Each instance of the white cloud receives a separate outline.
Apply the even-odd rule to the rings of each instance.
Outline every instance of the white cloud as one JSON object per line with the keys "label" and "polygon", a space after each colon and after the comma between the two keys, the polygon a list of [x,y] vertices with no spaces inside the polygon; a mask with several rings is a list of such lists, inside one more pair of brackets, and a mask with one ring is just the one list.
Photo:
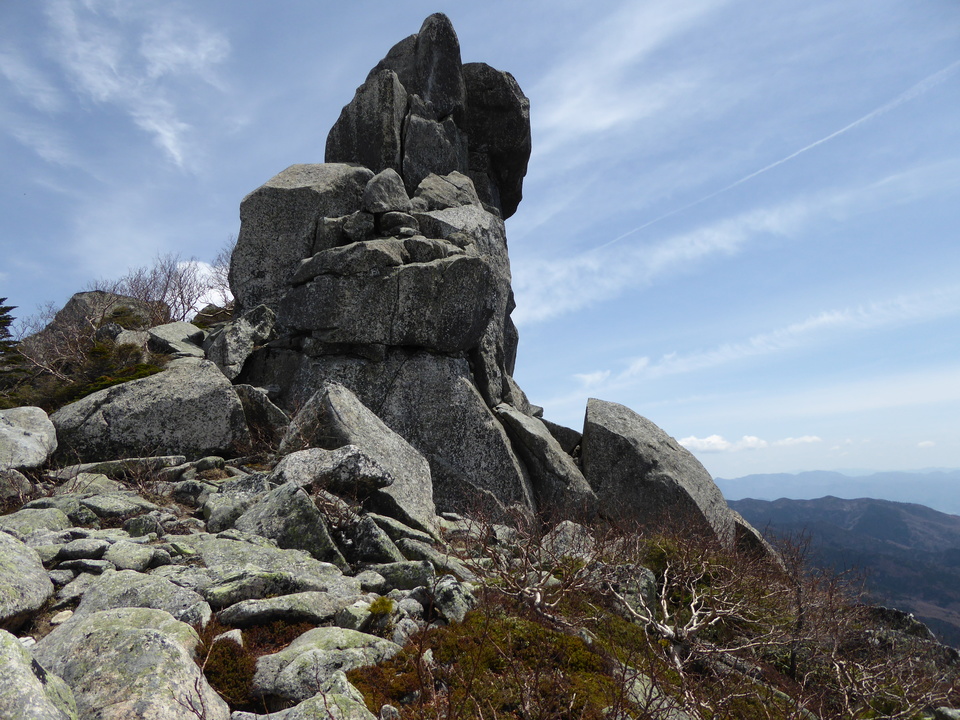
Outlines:
{"label": "white cloud", "polygon": [[774,442],[773,445],[778,446],[791,446],[823,442],[821,438],[817,436],[810,436],[808,435],[795,438],[791,437],[786,438]]}
{"label": "white cloud", "polygon": [[[186,165],[186,150],[191,126],[183,117],[184,110],[174,98],[181,98],[170,87],[171,83],[196,76],[206,84],[217,85],[213,69],[229,54],[229,43],[221,33],[209,30],[181,15],[165,15],[153,8],[135,9],[119,4],[88,4],[85,8],[69,2],[52,2],[47,12],[54,35],[50,43],[50,55],[59,62],[71,83],[80,94],[96,102],[115,105],[130,117],[137,126],[152,136],[155,142],[180,169]],[[183,13],[183,8],[163,9],[170,13]]]}
{"label": "white cloud", "polygon": [[922,441],[918,443],[918,447],[921,448],[930,448],[935,447],[936,443],[933,441]]}
{"label": "white cloud", "polygon": [[691,451],[696,452],[723,452],[731,449],[734,445],[719,435],[712,435],[705,438],[698,438],[694,436],[690,436],[679,440],[679,444]]}
{"label": "white cloud", "polygon": [[574,377],[580,381],[584,388],[589,388],[600,384],[607,380],[610,375],[610,371],[606,370],[591,373],[577,374]]}
{"label": "white cloud", "polygon": [[768,447],[768,442],[756,436],[743,436],[738,442],[731,442],[719,435],[711,435],[705,438],[699,438],[692,436],[678,440],[679,444],[693,452],[733,452],[760,449]]}
{"label": "white cloud", "polygon": [[814,436],[804,436],[796,438],[790,437],[775,441],[769,442],[757,436],[745,435],[738,441],[734,442],[727,440],[722,436],[714,434],[704,438],[698,438],[694,436],[687,437],[677,441],[683,446],[693,452],[715,453],[720,452],[737,452],[747,450],[757,450],[772,447],[783,447],[822,442],[821,438]]}

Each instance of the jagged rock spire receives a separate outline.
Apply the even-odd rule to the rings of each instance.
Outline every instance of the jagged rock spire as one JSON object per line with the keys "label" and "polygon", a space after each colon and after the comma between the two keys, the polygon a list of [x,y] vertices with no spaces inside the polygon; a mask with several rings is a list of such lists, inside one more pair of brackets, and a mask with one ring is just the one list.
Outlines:
{"label": "jagged rock spire", "polygon": [[529,103],[513,76],[482,63],[462,64],[459,42],[449,18],[439,13],[427,17],[419,32],[397,43],[370,73],[327,136],[325,162],[358,163],[376,172],[390,167],[400,173],[411,195],[426,176],[460,172],[472,178],[481,200],[506,218],[515,212],[522,196],[522,182],[531,150],[530,137]]}

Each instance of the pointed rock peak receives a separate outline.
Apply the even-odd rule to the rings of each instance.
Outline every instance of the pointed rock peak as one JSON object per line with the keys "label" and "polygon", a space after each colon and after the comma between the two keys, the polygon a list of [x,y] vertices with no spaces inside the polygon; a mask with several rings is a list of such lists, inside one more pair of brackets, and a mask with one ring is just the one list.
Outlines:
{"label": "pointed rock peak", "polygon": [[472,179],[480,199],[488,209],[506,218],[514,213],[522,195],[522,183],[530,153],[529,102],[512,76],[483,64],[462,64],[458,37],[448,16],[438,13],[427,17],[419,32],[398,41],[368,75],[331,130],[326,140],[326,163],[358,163],[378,173],[387,168],[398,170],[410,195],[431,172],[442,177],[456,171]]}

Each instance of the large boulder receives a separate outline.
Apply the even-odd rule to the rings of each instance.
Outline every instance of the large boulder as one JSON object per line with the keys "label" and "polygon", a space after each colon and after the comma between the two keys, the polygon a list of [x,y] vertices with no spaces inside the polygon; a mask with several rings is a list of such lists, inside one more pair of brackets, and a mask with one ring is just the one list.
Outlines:
{"label": "large boulder", "polygon": [[304,590],[309,589],[354,597],[359,593],[360,583],[355,578],[346,576],[333,564],[317,560],[301,549],[280,548],[263,539],[262,544],[251,541],[214,536],[207,534],[181,536],[176,542],[177,549],[188,557],[195,558],[208,570],[208,582],[204,589],[216,583],[227,583],[244,576],[261,573],[294,575]]}
{"label": "large boulder", "polygon": [[[452,245],[442,250],[444,256],[424,262],[413,260],[404,246],[414,244],[397,239],[393,241],[372,240],[326,250],[314,257],[309,282],[290,288],[279,305],[278,322],[287,330],[300,333],[309,332],[315,340],[327,344],[379,345],[423,347],[442,352],[465,351],[477,346],[496,309],[489,300],[497,296],[493,285],[495,276],[488,262],[469,247],[465,250]],[[396,253],[382,252],[385,245],[396,245]]]}
{"label": "large boulder", "polygon": [[0,718],[21,718],[32,720],[77,720],[76,706],[72,693],[62,679],[40,667],[16,637],[0,629]]}
{"label": "large boulder", "polygon": [[169,315],[169,309],[165,304],[157,302],[149,303],[135,298],[101,290],[75,293],[57,313],[54,318],[40,333],[25,340],[29,344],[39,341],[48,341],[57,342],[70,337],[76,337],[78,332],[89,335],[91,330],[112,323],[129,330],[144,330],[165,320]]}
{"label": "large boulder", "polygon": [[351,103],[344,107],[338,120],[327,137],[325,157],[326,163],[356,162],[377,172],[389,168],[399,171],[402,166],[402,129],[407,107],[407,94],[396,73],[387,69],[372,72],[365,82],[357,91]]}
{"label": "large boulder", "polygon": [[116,571],[108,570],[98,577],[89,587],[76,611],[75,616],[87,615],[106,610],[127,607],[149,608],[166,611],[178,620],[193,626],[205,626],[213,613],[208,603],[196,592],[179,586],[165,578],[152,576],[131,570]]}
{"label": "large boulder", "polygon": [[213,363],[195,358],[183,358],[172,361],[163,372],[96,392],[57,411],[51,418],[61,440],[61,446],[83,459],[100,459],[105,457],[144,454],[179,453],[193,458],[232,452],[250,440],[240,401],[230,383]]}
{"label": "large boulder", "polygon": [[34,656],[45,669],[60,676],[73,691],[80,718],[102,720],[196,720],[199,716],[209,720],[230,720],[229,706],[209,685],[193,658],[200,640],[194,629],[161,610],[138,608],[120,608],[75,617],[55,629],[35,646]]}
{"label": "large boulder", "polygon": [[54,587],[42,563],[37,551],[4,532],[0,532],[0,629],[16,630],[28,620],[44,605],[54,592]]}
{"label": "large boulder", "polygon": [[262,384],[286,387],[283,403],[300,407],[309,400],[313,390],[333,381],[347,388],[388,427],[399,435],[426,458],[430,466],[433,483],[433,497],[438,511],[463,511],[470,508],[492,510],[512,505],[535,508],[534,495],[525,469],[515,454],[504,429],[485,402],[476,385],[467,359],[398,349],[389,351],[382,361],[345,356],[308,357],[298,353],[280,350],[261,355],[253,368]]}
{"label": "large boulder", "polygon": [[38,467],[44,464],[57,448],[56,430],[45,412],[40,407],[18,407],[0,411],[0,470]]}
{"label": "large boulder", "polygon": [[393,476],[393,483],[369,493],[366,505],[428,532],[434,532],[435,512],[430,466],[425,458],[362,403],[355,394],[342,385],[330,382],[309,399],[292,423],[285,444],[306,445],[329,448],[357,445]]}
{"label": "large boulder", "polygon": [[522,198],[522,183],[531,151],[529,102],[512,75],[483,63],[470,63],[463,66],[468,111],[465,115],[464,128],[469,139],[470,161],[470,173],[484,202],[500,207],[503,217],[507,218],[514,214]]}
{"label": "large boulder", "polygon": [[591,398],[588,402],[581,447],[581,461],[584,475],[599,499],[601,514],[612,519],[664,527],[670,525],[707,533],[729,546],[734,542],[734,520],[721,492],[707,471],[692,454],[656,425],[623,405]]}
{"label": "large boulder", "polygon": [[171,354],[175,356],[198,357],[204,357],[202,346],[205,334],[203,330],[190,323],[179,321],[153,327],[148,330],[148,347],[156,352]]}
{"label": "large boulder", "polygon": [[319,627],[305,633],[286,648],[276,653],[259,657],[253,684],[254,696],[279,698],[286,700],[300,701],[312,697],[336,671],[346,671],[359,667],[383,662],[397,654],[402,649],[393,642],[357,631],[335,627]]}
{"label": "large boulder", "polygon": [[366,168],[348,164],[292,165],[246,197],[241,204],[241,228],[232,257],[229,278],[236,305],[235,316],[240,317],[261,303],[274,308],[301,260],[340,241],[317,233],[318,225],[323,218],[346,216],[360,207],[364,188],[374,174]]}

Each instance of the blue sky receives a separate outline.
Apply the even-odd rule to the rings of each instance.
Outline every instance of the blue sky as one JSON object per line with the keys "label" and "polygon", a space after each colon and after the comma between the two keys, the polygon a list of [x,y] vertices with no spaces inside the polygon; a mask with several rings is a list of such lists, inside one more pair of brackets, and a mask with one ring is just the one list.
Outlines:
{"label": "blue sky", "polygon": [[93,279],[116,277],[166,251],[209,260],[236,231],[241,198],[291,163],[322,162],[326,133],[369,69],[432,11],[446,11],[458,29],[464,61],[480,60],[513,73],[531,101],[534,150],[519,212],[507,222],[521,340],[516,378],[550,419],[579,428],[587,396],[620,402],[647,416],[692,449],[714,475],[852,468],[887,470],[960,466],[960,12],[955,0],[784,0],[650,0],[643,2],[306,2],[102,0],[0,2],[0,293],[27,315],[44,301],[62,302]]}

